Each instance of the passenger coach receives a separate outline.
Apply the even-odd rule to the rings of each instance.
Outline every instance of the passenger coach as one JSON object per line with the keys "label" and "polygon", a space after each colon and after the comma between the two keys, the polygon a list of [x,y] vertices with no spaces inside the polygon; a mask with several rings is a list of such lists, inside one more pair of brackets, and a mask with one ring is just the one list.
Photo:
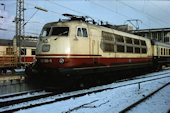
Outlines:
{"label": "passenger coach", "polygon": [[[20,66],[18,65],[26,66],[33,63],[35,58],[36,43],[35,41],[23,40],[22,42],[24,43],[21,48],[21,61],[19,65],[19,45],[18,47],[14,46],[14,43],[13,45],[15,38],[14,36],[14,40],[4,39],[0,39],[0,73],[3,70],[10,69],[14,69],[19,67]],[[14,48],[16,47],[16,50],[14,53]],[[17,43],[18,46],[19,44]]]}

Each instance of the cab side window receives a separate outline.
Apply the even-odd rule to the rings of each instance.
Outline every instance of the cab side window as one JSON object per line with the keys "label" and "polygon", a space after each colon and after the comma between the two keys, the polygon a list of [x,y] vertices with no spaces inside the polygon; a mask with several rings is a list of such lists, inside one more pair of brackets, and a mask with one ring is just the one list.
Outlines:
{"label": "cab side window", "polygon": [[82,37],[87,38],[88,36],[87,29],[85,28],[78,27],[77,30],[77,35],[78,37]]}
{"label": "cab side window", "polygon": [[77,30],[77,36],[83,37],[82,36],[81,29],[79,27]]}
{"label": "cab side window", "polygon": [[83,33],[83,37],[88,37],[87,33],[87,29],[86,28],[82,28]]}

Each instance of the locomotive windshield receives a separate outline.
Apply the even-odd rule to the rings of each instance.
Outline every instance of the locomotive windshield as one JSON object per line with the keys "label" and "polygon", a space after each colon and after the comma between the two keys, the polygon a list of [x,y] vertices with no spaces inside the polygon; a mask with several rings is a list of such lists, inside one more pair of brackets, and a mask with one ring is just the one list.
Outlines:
{"label": "locomotive windshield", "polygon": [[41,31],[40,37],[51,36],[68,36],[69,31],[69,27],[51,27],[53,28],[50,27],[48,28],[43,28],[42,33]]}
{"label": "locomotive windshield", "polygon": [[68,36],[69,31],[69,27],[53,27],[52,30],[51,36]]}
{"label": "locomotive windshield", "polygon": [[41,31],[40,37],[44,37],[49,35],[50,31],[51,28],[43,28],[42,33]]}

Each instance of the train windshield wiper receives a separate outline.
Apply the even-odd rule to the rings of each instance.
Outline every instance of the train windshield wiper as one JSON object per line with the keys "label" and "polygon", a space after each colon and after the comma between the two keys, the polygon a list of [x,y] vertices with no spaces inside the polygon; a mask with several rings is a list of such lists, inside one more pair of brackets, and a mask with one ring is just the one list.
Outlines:
{"label": "train windshield wiper", "polygon": [[51,36],[68,36],[69,31],[69,27],[53,27],[52,30]]}
{"label": "train windshield wiper", "polygon": [[61,36],[65,34],[68,34],[68,31],[66,31],[57,35],[60,36]]}

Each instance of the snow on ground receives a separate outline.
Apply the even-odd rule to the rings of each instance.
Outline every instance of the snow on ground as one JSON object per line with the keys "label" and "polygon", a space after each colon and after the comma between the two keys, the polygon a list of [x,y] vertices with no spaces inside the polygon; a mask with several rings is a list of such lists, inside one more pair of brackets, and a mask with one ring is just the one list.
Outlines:
{"label": "snow on ground", "polygon": [[[166,78],[158,79],[157,80],[141,83],[141,87],[139,90],[137,84],[122,87],[113,89],[111,90],[106,90],[98,93],[94,93],[80,97],[68,99],[68,100],[57,102],[28,109],[24,110],[17,111],[16,113],[35,113],[39,112],[44,113],[70,113],[68,112],[75,113],[117,113],[121,111],[123,109],[135,102],[154,91],[165,84],[169,82],[170,82],[170,77]],[[147,100],[145,101],[141,104],[137,106],[133,109],[128,112],[132,113],[144,113],[142,112],[149,113],[167,113],[170,107],[170,88],[169,84],[168,86],[158,92]],[[111,87],[116,84],[119,85],[123,83],[114,83],[110,85]]]}
{"label": "snow on ground", "polygon": [[[25,69],[15,69],[16,72],[21,72],[25,71]],[[11,73],[11,70],[7,70],[7,73]]]}
{"label": "snow on ground", "polygon": [[[170,112],[170,85],[168,85],[168,86],[160,90],[159,93],[157,93],[147,100],[143,102],[139,105],[138,105],[130,111],[126,113],[168,113],[168,112],[168,108]],[[150,108],[154,108],[155,109],[150,109]],[[167,109],[165,109],[166,107]]]}
{"label": "snow on ground", "polygon": [[21,72],[25,71],[25,69],[15,69],[16,72]]}

